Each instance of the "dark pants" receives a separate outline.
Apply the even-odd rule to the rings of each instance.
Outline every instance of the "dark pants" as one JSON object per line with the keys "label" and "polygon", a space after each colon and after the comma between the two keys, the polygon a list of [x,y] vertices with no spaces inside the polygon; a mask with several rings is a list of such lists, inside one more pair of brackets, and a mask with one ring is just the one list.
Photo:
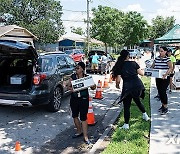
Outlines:
{"label": "dark pants", "polygon": [[144,112],[145,114],[145,109],[143,104],[141,102],[139,97],[135,98],[132,97],[130,93],[128,96],[127,96],[123,99],[124,111],[124,119],[126,124],[130,123],[129,122],[130,116],[130,109],[132,98],[136,104],[143,114]]}
{"label": "dark pants", "polygon": [[156,78],[156,84],[159,96],[162,103],[163,104],[165,104],[165,106],[168,102],[167,95],[166,91],[170,81],[170,80],[169,76],[167,79]]}

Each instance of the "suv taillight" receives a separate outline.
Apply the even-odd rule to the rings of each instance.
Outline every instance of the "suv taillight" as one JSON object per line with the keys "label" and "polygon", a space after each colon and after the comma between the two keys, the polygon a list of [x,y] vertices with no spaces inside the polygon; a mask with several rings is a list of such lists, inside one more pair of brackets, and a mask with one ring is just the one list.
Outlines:
{"label": "suv taillight", "polygon": [[33,82],[35,86],[36,85],[40,84],[40,82],[46,78],[46,74],[35,74],[33,78]]}

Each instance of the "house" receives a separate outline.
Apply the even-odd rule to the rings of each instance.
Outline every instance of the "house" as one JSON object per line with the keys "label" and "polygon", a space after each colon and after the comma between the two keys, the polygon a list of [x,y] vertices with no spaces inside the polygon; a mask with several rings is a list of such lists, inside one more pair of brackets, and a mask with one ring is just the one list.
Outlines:
{"label": "house", "polygon": [[34,40],[35,40],[38,38],[25,28],[17,26],[18,25],[8,25],[6,26],[0,26],[0,40],[13,40],[27,43],[32,45],[33,46],[34,46],[34,42],[33,44]]}
{"label": "house", "polygon": [[[85,46],[86,41],[87,43],[87,38],[84,36],[78,34],[72,33],[68,33],[66,34],[61,36],[58,41],[59,43],[59,48],[62,52],[63,51],[67,49],[80,48],[84,48]],[[91,38],[90,41],[91,44],[103,45],[105,44],[101,41]]]}

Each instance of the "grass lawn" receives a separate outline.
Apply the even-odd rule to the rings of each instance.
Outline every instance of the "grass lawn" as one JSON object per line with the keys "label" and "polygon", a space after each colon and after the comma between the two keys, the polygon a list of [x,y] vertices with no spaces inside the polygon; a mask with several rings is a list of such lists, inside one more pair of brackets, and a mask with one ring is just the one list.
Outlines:
{"label": "grass lawn", "polygon": [[[120,130],[118,127],[121,126],[124,124],[123,111],[120,115],[120,117],[117,123],[118,126],[117,128],[114,132],[111,139],[111,143],[108,146],[103,152],[103,154],[147,154],[149,150],[149,138],[150,126],[150,122],[147,122],[142,119],[142,114],[134,102],[131,105],[131,112],[130,125],[130,129],[128,130]],[[146,95],[144,100],[142,100],[143,103],[147,112],[149,116],[150,114],[150,108],[149,104],[150,100],[149,96],[150,94],[150,78],[142,77],[142,80],[145,86],[146,90]]]}

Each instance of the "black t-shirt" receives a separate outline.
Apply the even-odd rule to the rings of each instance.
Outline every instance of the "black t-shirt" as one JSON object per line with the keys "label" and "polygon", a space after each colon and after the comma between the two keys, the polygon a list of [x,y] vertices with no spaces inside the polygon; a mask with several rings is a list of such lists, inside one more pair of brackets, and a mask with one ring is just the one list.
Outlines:
{"label": "black t-shirt", "polygon": [[136,77],[137,77],[138,73],[137,74],[137,69],[141,68],[140,67],[136,62],[132,61],[125,61],[123,65],[122,69],[117,71],[119,76],[120,74],[123,80],[130,79]]}
{"label": "black t-shirt", "polygon": [[123,87],[121,97],[122,98],[121,101],[128,95],[130,94],[134,97],[140,97],[140,96],[145,89],[143,84],[141,80],[140,80],[138,76],[137,69],[141,68],[140,67],[136,62],[132,61],[125,61],[121,70],[120,69],[117,65],[117,71],[118,75],[121,75],[121,77],[123,80]]}
{"label": "black t-shirt", "polygon": [[[74,92],[70,95],[73,97],[78,97],[78,93],[80,93],[80,97],[83,98],[88,98],[89,97],[88,88],[84,89],[76,92]],[[71,75],[71,77],[74,81],[75,80],[77,79],[77,75],[75,73]],[[89,76],[85,74],[84,77]]]}

